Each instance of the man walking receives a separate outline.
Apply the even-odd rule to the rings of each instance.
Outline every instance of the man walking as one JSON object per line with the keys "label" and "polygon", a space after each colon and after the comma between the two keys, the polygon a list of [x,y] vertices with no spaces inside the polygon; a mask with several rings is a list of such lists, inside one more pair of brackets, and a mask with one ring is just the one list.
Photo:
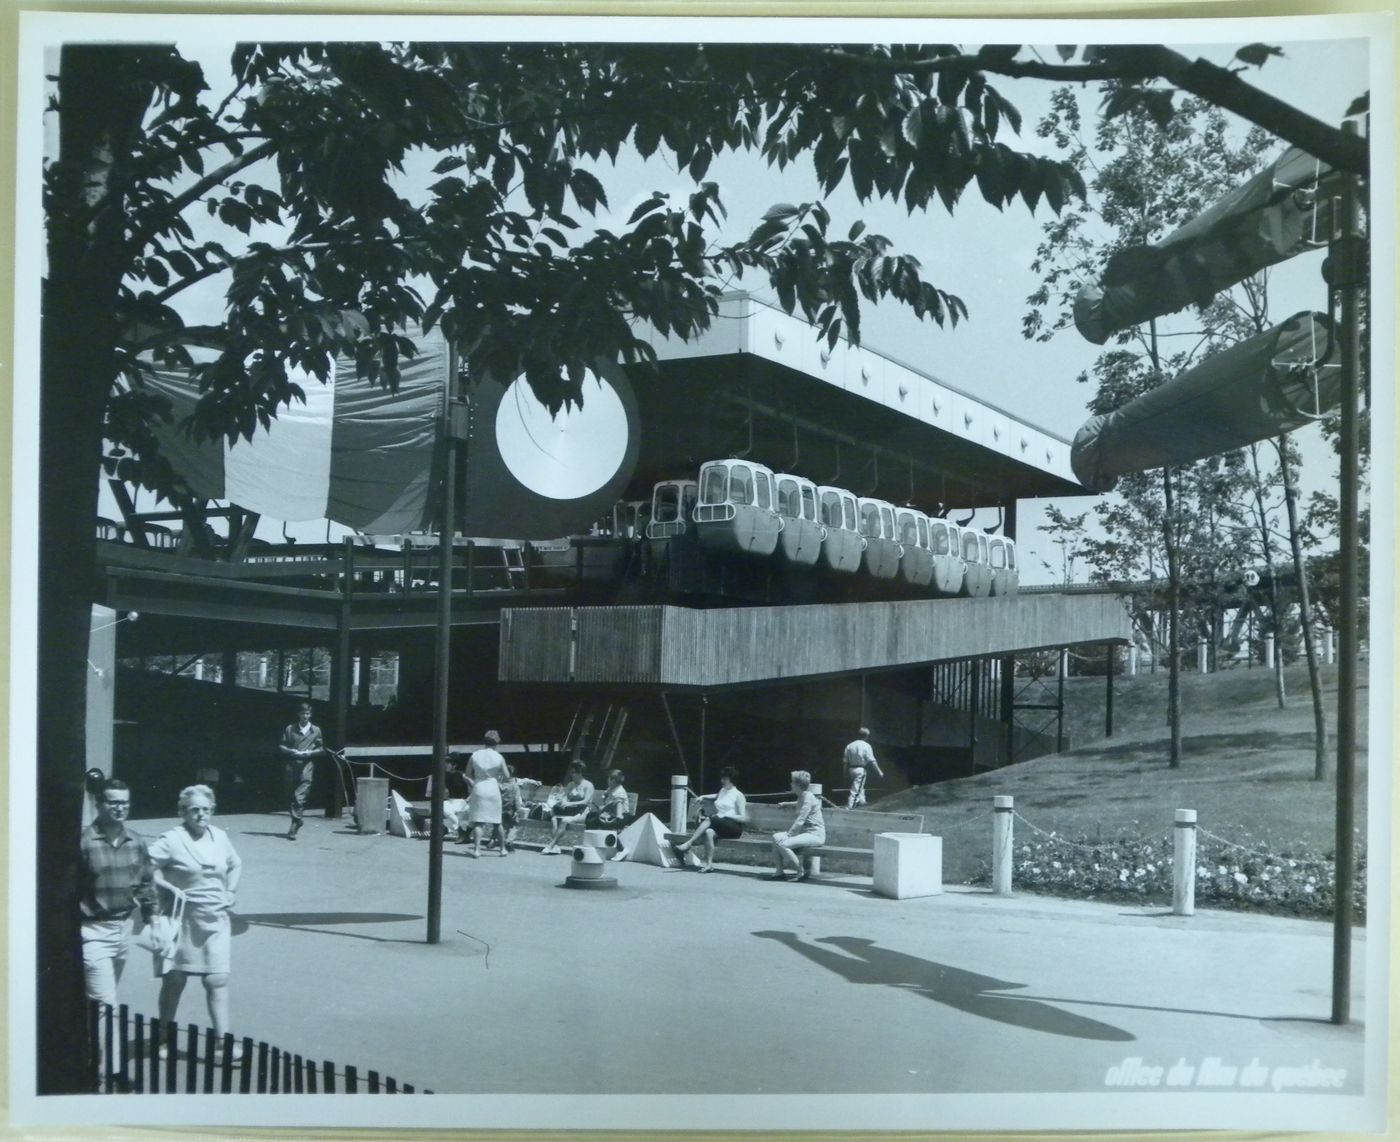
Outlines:
{"label": "man walking", "polygon": [[126,783],[110,778],[97,791],[95,820],[81,832],[79,911],[87,998],[114,1006],[136,908],[148,922],[158,910],[158,899],[146,842],[127,828],[132,796]]}
{"label": "man walking", "polygon": [[298,708],[298,721],[285,727],[279,747],[280,753],[284,756],[286,785],[289,802],[290,824],[286,839],[295,840],[303,822],[305,804],[315,776],[315,760],[323,751],[322,732],[311,720],[312,706],[304,701]]}
{"label": "man walking", "polygon": [[876,776],[884,777],[869,741],[871,731],[865,727],[860,727],[857,738],[848,744],[843,751],[843,760],[848,786],[848,799],[847,808],[852,809],[866,803],[865,789],[867,778],[867,769],[872,767]]}

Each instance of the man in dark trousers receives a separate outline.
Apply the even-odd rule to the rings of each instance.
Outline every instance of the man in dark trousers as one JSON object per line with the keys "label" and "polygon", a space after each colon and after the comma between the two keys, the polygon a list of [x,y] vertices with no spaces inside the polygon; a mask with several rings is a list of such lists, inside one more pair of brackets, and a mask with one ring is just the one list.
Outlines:
{"label": "man in dark trousers", "polygon": [[311,722],[312,706],[304,702],[298,707],[298,721],[285,727],[278,749],[285,759],[286,786],[289,800],[290,824],[287,839],[294,841],[303,824],[305,804],[314,779],[316,758],[323,752],[322,731]]}

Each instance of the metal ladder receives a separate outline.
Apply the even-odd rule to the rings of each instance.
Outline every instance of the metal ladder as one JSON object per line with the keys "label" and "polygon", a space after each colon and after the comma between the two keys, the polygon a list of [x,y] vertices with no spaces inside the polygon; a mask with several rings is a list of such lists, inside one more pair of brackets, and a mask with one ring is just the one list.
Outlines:
{"label": "metal ladder", "polygon": [[611,767],[627,724],[629,713],[627,705],[608,703],[599,709],[585,702],[580,704],[576,711],[565,742],[565,751],[572,760],[597,765],[605,769]]}

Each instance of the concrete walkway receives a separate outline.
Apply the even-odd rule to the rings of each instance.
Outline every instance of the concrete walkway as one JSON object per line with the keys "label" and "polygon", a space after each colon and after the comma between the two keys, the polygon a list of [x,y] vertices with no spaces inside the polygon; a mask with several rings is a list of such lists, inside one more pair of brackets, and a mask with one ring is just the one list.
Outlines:
{"label": "concrete walkway", "polygon": [[[1150,909],[1022,896],[1002,900],[978,890],[951,888],[939,897],[899,902],[873,896],[864,877],[809,884],[763,882],[755,869],[730,868],[709,876],[627,863],[613,865],[621,885],[610,893],[563,889],[570,860],[527,851],[471,859],[463,846],[446,846],[441,945],[425,945],[427,842],[354,834],[349,822],[310,818],[296,843],[284,840],[285,816],[220,817],[245,863],[233,947],[232,1030],[304,1055],[369,1068],[441,1093],[783,1093],[1096,1092],[1151,1083],[1151,1068],[1187,1063],[1194,1092],[1239,1088],[1240,1076],[1200,1069],[1210,1057],[1227,1066],[1265,1068],[1266,1087],[1282,1069],[1311,1065],[1346,1071],[1340,1090],[1356,1094],[1362,1078],[1362,1030],[1329,1025],[1330,927],[1322,923],[1214,912],[1178,919]],[[143,954],[134,951],[120,997],[138,1011],[154,1012],[157,986]],[[180,1020],[204,1022],[202,994],[190,984]],[[1364,933],[1358,933],[1355,1011],[1360,1012]],[[152,836],[175,822],[144,821],[135,829]]]}

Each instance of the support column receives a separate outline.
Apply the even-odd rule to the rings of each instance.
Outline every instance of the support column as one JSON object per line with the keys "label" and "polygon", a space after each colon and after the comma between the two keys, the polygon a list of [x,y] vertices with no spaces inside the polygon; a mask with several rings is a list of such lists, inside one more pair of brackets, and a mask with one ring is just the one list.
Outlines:
{"label": "support column", "polygon": [[1005,735],[1006,763],[1011,765],[1015,760],[1015,725],[1014,714],[1015,692],[1015,656],[1007,656],[1001,659],[1000,678],[1000,713]]}
{"label": "support column", "polygon": [[[354,549],[353,542],[348,536],[342,544],[341,597],[337,626],[337,638],[331,683],[331,693],[333,709],[333,732],[334,748],[342,749],[348,744],[349,726],[351,652],[350,637],[352,608]],[[327,818],[339,818],[343,808],[343,788],[339,779],[331,781],[330,796],[326,811]]]}
{"label": "support column", "polygon": [[1059,668],[1057,674],[1056,729],[1056,753],[1062,753],[1064,749],[1064,702],[1065,680],[1068,668],[1068,648],[1062,648],[1059,657]]}

